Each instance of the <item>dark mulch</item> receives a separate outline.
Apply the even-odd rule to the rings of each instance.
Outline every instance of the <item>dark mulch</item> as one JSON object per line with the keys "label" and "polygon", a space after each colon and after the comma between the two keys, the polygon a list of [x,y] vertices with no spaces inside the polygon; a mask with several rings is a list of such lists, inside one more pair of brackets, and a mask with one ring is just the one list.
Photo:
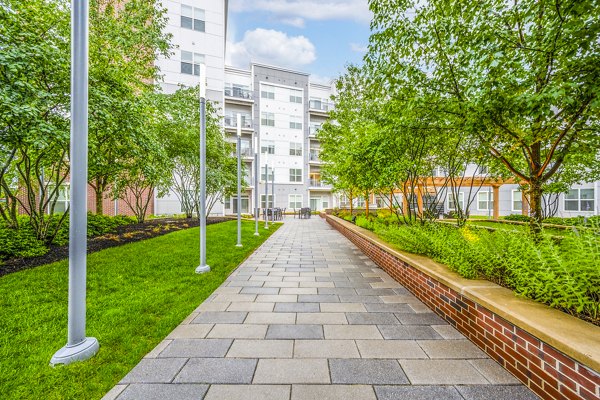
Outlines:
{"label": "dark mulch", "polygon": [[[163,219],[154,219],[141,224],[134,224],[119,226],[114,233],[109,234],[88,239],[87,247],[88,254],[105,249],[160,236],[168,233],[198,226],[199,224],[198,220],[194,218],[190,219],[178,219],[167,218]],[[0,265],[0,276],[58,261],[68,258],[68,245],[63,246],[51,246],[46,254],[42,256],[26,258],[16,258],[5,260]],[[229,221],[231,217],[209,217],[207,220],[207,225]]]}

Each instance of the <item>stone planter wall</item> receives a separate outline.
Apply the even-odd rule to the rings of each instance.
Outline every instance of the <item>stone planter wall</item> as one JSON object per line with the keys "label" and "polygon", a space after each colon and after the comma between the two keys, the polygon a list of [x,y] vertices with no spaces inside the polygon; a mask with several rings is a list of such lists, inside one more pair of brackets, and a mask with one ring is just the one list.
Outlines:
{"label": "stone planter wall", "polygon": [[423,257],[409,255],[392,249],[372,233],[336,217],[323,215],[329,223],[348,238],[379,266],[438,314],[544,399],[600,399],[600,332],[600,328],[540,304],[524,299],[519,299],[510,291],[489,282],[465,280],[443,266]]}

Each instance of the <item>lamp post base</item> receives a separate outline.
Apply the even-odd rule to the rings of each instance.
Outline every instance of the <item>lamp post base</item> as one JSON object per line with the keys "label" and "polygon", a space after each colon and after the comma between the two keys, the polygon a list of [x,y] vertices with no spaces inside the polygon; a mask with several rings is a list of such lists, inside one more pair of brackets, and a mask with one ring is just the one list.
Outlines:
{"label": "lamp post base", "polygon": [[91,337],[87,337],[81,342],[72,346],[66,345],[54,354],[50,362],[51,366],[62,364],[66,365],[74,362],[87,360],[96,354],[99,349],[99,344],[96,338]]}
{"label": "lamp post base", "polygon": [[236,244],[235,247],[243,247],[243,245],[241,244]]}
{"label": "lamp post base", "polygon": [[207,265],[203,265],[205,266],[198,266],[195,270],[195,271],[197,274],[201,274],[206,273],[211,271],[210,267]]}
{"label": "lamp post base", "polygon": [[255,236],[260,236],[259,232],[255,232],[254,235]]}

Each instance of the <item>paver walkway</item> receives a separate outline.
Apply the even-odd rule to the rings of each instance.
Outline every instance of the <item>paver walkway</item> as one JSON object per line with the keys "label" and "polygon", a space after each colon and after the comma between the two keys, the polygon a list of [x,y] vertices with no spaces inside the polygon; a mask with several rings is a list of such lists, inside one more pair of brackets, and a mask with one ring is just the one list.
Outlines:
{"label": "paver walkway", "polygon": [[380,269],[349,241],[320,218],[301,220],[288,218],[283,226],[231,275],[228,280],[158,346],[143,359],[106,397],[120,399],[227,399],[295,400],[306,399],[370,399],[503,400],[536,399],[535,395]]}

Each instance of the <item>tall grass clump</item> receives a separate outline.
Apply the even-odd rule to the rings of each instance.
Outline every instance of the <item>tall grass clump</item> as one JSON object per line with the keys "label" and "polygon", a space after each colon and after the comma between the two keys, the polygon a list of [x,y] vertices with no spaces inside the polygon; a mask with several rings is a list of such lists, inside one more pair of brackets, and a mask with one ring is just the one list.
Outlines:
{"label": "tall grass clump", "polygon": [[406,225],[389,225],[371,221],[362,225],[370,226],[381,238],[407,252],[424,255],[446,265],[452,270],[469,279],[480,278],[489,280],[511,289],[520,295],[546,304],[600,325],[600,229],[587,230],[573,233],[562,238],[555,238],[546,235],[535,240],[528,232],[503,230],[491,231],[470,226],[459,228],[455,226],[437,223]]}

